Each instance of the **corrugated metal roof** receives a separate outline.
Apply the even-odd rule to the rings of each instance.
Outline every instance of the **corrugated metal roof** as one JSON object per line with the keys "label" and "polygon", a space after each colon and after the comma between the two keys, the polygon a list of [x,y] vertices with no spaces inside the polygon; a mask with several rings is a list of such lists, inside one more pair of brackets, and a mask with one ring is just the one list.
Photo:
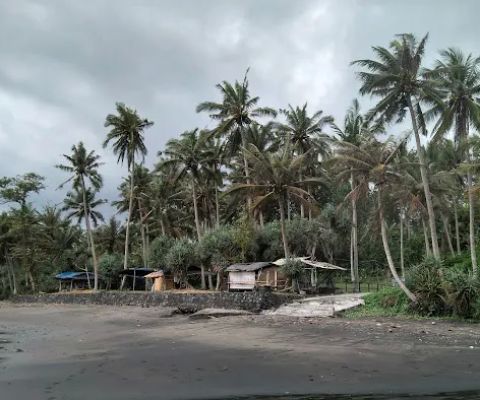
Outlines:
{"label": "corrugated metal roof", "polygon": [[252,263],[243,263],[233,264],[226,268],[227,273],[228,272],[243,271],[256,271],[262,268],[269,267],[267,266],[272,266],[274,265],[270,262],[256,262]]}
{"label": "corrugated metal roof", "polygon": [[145,278],[157,278],[162,277],[164,276],[164,272],[161,270],[159,271],[155,271],[150,273],[146,275],[145,274]]}

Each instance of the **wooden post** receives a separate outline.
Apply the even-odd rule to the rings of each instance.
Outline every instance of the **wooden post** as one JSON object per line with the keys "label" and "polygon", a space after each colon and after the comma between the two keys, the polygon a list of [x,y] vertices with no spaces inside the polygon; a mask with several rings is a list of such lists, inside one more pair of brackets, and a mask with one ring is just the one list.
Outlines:
{"label": "wooden post", "polygon": [[136,270],[134,267],[133,281],[133,285],[132,290],[135,291],[136,281]]}

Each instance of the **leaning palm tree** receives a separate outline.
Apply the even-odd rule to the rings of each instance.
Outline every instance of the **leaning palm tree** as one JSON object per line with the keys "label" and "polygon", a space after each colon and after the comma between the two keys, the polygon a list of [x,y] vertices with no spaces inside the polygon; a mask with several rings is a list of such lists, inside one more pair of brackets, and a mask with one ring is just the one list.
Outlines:
{"label": "leaning palm tree", "polygon": [[[89,193],[93,193],[101,188],[102,184],[102,178],[97,169],[103,164],[99,162],[100,156],[93,151],[88,152],[81,141],[78,145],[72,146],[72,151],[71,155],[63,155],[68,164],[58,164],[56,167],[71,174],[70,178],[59,186],[62,187],[68,182],[72,182],[74,190],[80,195],[83,203],[82,209],[84,213],[83,217],[85,221],[89,244],[92,256],[94,271],[94,290],[98,290],[98,261],[96,255],[94,240],[90,223],[90,220],[93,215],[89,215],[88,210]],[[93,188],[93,192],[86,186],[86,181],[89,181]]]}
{"label": "leaning palm tree", "polygon": [[382,47],[372,47],[377,59],[373,60],[367,59],[357,60],[351,63],[367,69],[357,74],[362,83],[360,93],[380,97],[380,100],[369,113],[370,117],[378,116],[388,122],[394,120],[401,121],[409,112],[415,139],[427,209],[434,257],[439,259],[440,255],[437,236],[435,216],[429,184],[427,168],[423,148],[421,144],[420,133],[426,133],[425,123],[419,101],[426,99],[438,99],[439,95],[431,81],[422,77],[421,64],[428,35],[424,37],[418,42],[412,34],[401,34],[391,43],[389,49]]}
{"label": "leaning palm tree", "polygon": [[242,192],[248,195],[252,194],[256,195],[255,202],[251,205],[253,210],[268,202],[276,202],[279,210],[281,232],[284,252],[286,258],[290,257],[290,252],[286,234],[285,219],[285,212],[286,202],[288,197],[308,208],[313,207],[314,201],[313,197],[303,188],[309,183],[321,183],[320,179],[309,178],[302,181],[298,180],[299,172],[304,166],[308,156],[308,152],[298,156],[292,155],[290,151],[283,150],[277,153],[262,153],[255,145],[250,145],[244,152],[249,161],[252,165],[253,177],[255,183],[234,185],[225,192],[228,194]]}
{"label": "leaning palm tree", "polygon": [[[258,107],[259,96],[251,97],[248,85],[249,85],[247,78],[248,69],[242,83],[236,81],[233,85],[226,81],[216,85],[222,95],[222,102],[218,103],[214,102],[204,102],[198,105],[196,109],[197,112],[209,112],[211,118],[220,122],[213,132],[221,136],[226,137],[226,149],[231,156],[239,151],[247,147],[247,141],[246,128],[255,121],[257,117],[272,116],[276,116],[276,111],[271,108],[265,107]],[[250,183],[250,174],[247,157],[245,151],[243,151],[243,160],[245,177],[248,184]],[[246,197],[249,207],[251,203],[250,197]]]}
{"label": "leaning palm tree", "polygon": [[103,144],[104,149],[111,141],[114,154],[118,156],[117,162],[123,163],[127,159],[127,166],[130,178],[130,192],[128,213],[125,234],[124,270],[128,267],[129,231],[133,207],[134,197],[133,193],[134,189],[134,180],[133,171],[136,155],[139,155],[143,159],[147,153],[147,149],[144,142],[144,131],[153,125],[153,122],[140,117],[136,110],[127,107],[122,103],[116,103],[116,108],[117,114],[111,114],[107,115],[104,126],[110,129]]}
{"label": "leaning palm tree", "polygon": [[[478,100],[480,93],[480,57],[474,58],[470,53],[467,57],[459,49],[450,48],[440,53],[441,59],[436,62],[434,69],[427,71],[426,75],[433,79],[440,90],[442,95],[441,101],[435,103],[431,110],[427,113],[427,117],[439,117],[434,129],[434,140],[442,137],[453,128],[455,141],[460,155],[460,161],[470,163],[470,152],[467,148],[470,126],[480,132],[480,107]],[[477,260],[475,248],[475,233],[474,210],[473,180],[471,168],[467,168],[467,186],[469,206],[469,235],[471,258],[473,272],[477,275]]]}
{"label": "leaning palm tree", "polygon": [[338,146],[335,158],[335,162],[339,171],[337,177],[343,179],[354,173],[357,178],[356,185],[347,197],[353,197],[367,196],[370,192],[370,185],[374,185],[377,199],[377,209],[381,233],[382,242],[388,266],[393,277],[399,286],[412,301],[416,302],[416,297],[406,286],[398,274],[391,254],[388,237],[387,227],[384,212],[384,199],[391,184],[397,180],[399,175],[395,170],[393,166],[393,162],[398,152],[400,146],[391,139],[383,143],[373,139],[360,145],[356,145],[348,142],[340,142]]}
{"label": "leaning palm tree", "polygon": [[[365,140],[370,140],[377,134],[384,133],[384,127],[382,123],[378,122],[372,123],[372,121],[366,118],[361,114],[358,100],[354,99],[351,106],[348,110],[344,120],[343,127],[337,125],[332,123],[333,130],[338,136],[341,141],[347,142],[358,146]],[[352,195],[350,199],[352,215],[351,238],[351,274],[353,286],[355,291],[360,291],[360,283],[358,265],[359,265],[358,252],[358,231],[357,198]],[[356,178],[352,172],[348,178],[350,182],[351,190],[356,186]]]}

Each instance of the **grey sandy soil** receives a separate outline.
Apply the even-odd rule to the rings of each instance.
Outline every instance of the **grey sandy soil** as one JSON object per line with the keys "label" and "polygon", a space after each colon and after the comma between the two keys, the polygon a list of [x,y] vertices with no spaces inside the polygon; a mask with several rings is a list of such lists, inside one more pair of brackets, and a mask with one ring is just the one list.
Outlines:
{"label": "grey sandy soil", "polygon": [[229,317],[207,320],[191,320],[185,316],[162,318],[160,309],[155,309],[46,305],[17,306],[0,302],[0,400],[27,399],[44,400],[69,399],[203,399],[255,394],[316,393],[426,393],[480,389],[480,325],[441,322],[395,320],[301,319],[267,316],[249,316]]}

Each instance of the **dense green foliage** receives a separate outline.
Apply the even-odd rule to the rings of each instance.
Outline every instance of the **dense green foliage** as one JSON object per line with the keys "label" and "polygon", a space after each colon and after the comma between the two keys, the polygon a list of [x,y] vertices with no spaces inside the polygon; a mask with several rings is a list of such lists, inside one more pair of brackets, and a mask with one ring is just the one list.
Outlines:
{"label": "dense green foliage", "polygon": [[[213,122],[210,130],[192,127],[166,143],[153,167],[143,165],[147,149],[145,138],[154,124],[132,108],[117,102],[115,112],[106,116],[104,147],[110,146],[120,164],[126,163],[128,174],[118,188],[119,198],[111,204],[120,215],[126,215],[126,223],[113,217],[105,223],[99,207],[104,203],[99,194],[102,184],[100,156],[79,142],[57,167],[68,174],[62,188],[68,183],[63,207],[36,209],[34,196],[44,190],[44,178],[34,173],[0,179],[0,200],[9,206],[0,216],[0,294],[57,290],[54,274],[67,270],[95,272],[94,289],[117,287],[119,269],[140,266],[171,271],[180,286],[212,287],[215,274],[218,289],[222,270],[234,262],[269,261],[290,256],[309,256],[351,269],[349,273],[334,277],[338,281],[351,280],[356,291],[360,281],[392,281],[404,294],[394,288],[368,298],[368,305],[395,311],[429,315],[454,315],[470,318],[478,317],[479,291],[476,256],[478,227],[475,214],[478,204],[478,166],[480,159],[480,104],[480,59],[456,49],[443,50],[429,69],[423,62],[428,37],[418,40],[411,34],[397,35],[388,47],[373,46],[372,57],[352,62],[361,84],[360,94],[373,96],[373,107],[363,115],[358,99],[353,101],[341,124],[323,110],[311,110],[306,103],[276,110],[262,105],[259,96],[252,93],[247,73],[241,81],[219,83],[217,99],[199,104],[195,111],[208,113]],[[412,131],[395,136],[396,123],[408,118]],[[286,268],[293,281],[301,274],[300,266],[289,262]]]}

